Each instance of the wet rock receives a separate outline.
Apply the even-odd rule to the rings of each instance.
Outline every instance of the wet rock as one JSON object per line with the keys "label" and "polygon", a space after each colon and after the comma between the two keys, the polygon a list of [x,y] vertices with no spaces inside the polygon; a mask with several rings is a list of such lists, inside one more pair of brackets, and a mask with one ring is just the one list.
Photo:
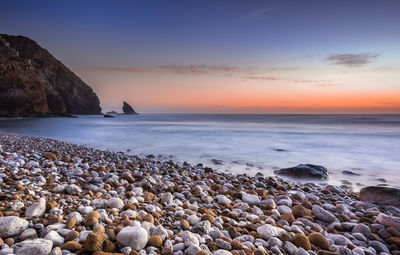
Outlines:
{"label": "wet rock", "polygon": [[341,172],[345,175],[354,176],[360,176],[360,174],[356,173],[353,172],[348,170],[345,170]]}
{"label": "wet rock", "polygon": [[388,187],[376,186],[369,186],[361,189],[359,193],[359,197],[361,201],[370,202],[377,204],[381,204],[392,205],[399,207],[400,207],[400,189]]}
{"label": "wet rock", "polygon": [[294,167],[277,170],[273,173],[280,175],[289,176],[295,178],[308,178],[323,179],[327,179],[328,177],[328,173],[326,168],[322,166],[309,164],[301,164]]}

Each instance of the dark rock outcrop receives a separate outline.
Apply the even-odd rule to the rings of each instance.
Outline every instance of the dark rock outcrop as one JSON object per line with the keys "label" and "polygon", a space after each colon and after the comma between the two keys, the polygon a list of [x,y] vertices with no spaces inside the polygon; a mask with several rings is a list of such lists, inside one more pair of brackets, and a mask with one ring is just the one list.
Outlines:
{"label": "dark rock outcrop", "polygon": [[64,116],[70,114],[101,114],[100,102],[98,98],[91,88],[76,75],[47,51],[39,46],[36,42],[26,37],[0,34],[0,116]]}
{"label": "dark rock outcrop", "polygon": [[301,164],[294,167],[281,169],[279,170],[274,171],[275,174],[293,177],[294,178],[303,178],[322,179],[327,179],[328,177],[327,169],[325,167],[317,165],[307,164]]}
{"label": "dark rock outcrop", "polygon": [[133,115],[138,114],[127,102],[123,101],[123,108],[122,106],[123,113],[129,115]]}
{"label": "dark rock outcrop", "polygon": [[359,193],[359,199],[362,201],[367,202],[371,202],[377,204],[393,205],[399,207],[400,205],[400,189],[396,188],[387,187],[375,186],[369,186],[361,189]]}

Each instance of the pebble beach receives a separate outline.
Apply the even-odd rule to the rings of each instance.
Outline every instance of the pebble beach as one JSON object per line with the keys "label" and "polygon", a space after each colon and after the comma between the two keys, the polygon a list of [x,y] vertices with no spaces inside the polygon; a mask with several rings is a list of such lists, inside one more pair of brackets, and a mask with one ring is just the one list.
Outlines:
{"label": "pebble beach", "polygon": [[0,255],[12,254],[65,255],[69,254],[120,255],[154,254],[173,255],[244,255],[289,254],[293,255],[336,254],[372,255],[377,254],[400,254],[400,209],[396,197],[385,204],[361,195],[353,190],[326,184],[292,182],[275,176],[265,176],[261,173],[251,176],[244,174],[227,174],[202,165],[179,164],[170,160],[161,161],[151,157],[140,157],[118,152],[104,151],[56,140],[0,133]]}

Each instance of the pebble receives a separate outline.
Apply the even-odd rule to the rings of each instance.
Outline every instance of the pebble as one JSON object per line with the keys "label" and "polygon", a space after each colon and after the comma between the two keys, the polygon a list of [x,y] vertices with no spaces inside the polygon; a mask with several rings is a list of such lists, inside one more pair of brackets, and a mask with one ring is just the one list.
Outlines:
{"label": "pebble", "polygon": [[116,237],[118,243],[124,246],[128,246],[134,250],[138,251],[142,249],[146,246],[147,243],[149,238],[148,233],[145,228],[139,227],[131,227],[129,226],[122,229],[121,230]]}
{"label": "pebble", "polygon": [[124,207],[124,202],[119,198],[114,197],[114,198],[109,199],[107,202],[107,206],[111,208],[115,208],[120,210],[121,209]]}
{"label": "pebble", "polygon": [[161,237],[156,235],[155,236],[151,236],[148,241],[148,245],[151,246],[153,246],[159,248],[162,246],[163,241]]}
{"label": "pebble", "polygon": [[26,240],[18,243],[14,245],[13,244],[14,253],[17,255],[25,255],[29,254],[42,255],[47,255],[51,252],[53,245],[53,244],[50,240],[40,239]]}
{"label": "pebble", "polygon": [[24,230],[28,228],[29,222],[16,216],[7,216],[5,217],[0,217],[0,237],[3,238],[19,234]]}
{"label": "pebble", "polygon": [[297,233],[296,235],[295,233],[294,241],[295,245],[300,248],[304,248],[305,250],[309,250],[311,249],[310,240],[303,234]]}
{"label": "pebble", "polygon": [[48,232],[44,239],[52,241],[54,247],[63,244],[65,241],[66,240],[55,231],[53,230],[49,232]]}
{"label": "pebble", "polygon": [[322,248],[320,249],[328,250],[330,246],[330,243],[326,237],[320,233],[314,232],[308,236],[308,238],[310,242],[318,247]]}
{"label": "pebble", "polygon": [[257,228],[257,232],[264,240],[268,240],[272,237],[276,237],[285,232],[286,231],[282,229],[271,225],[270,224],[266,224]]}
{"label": "pebble", "polygon": [[45,198],[40,198],[38,202],[33,203],[31,206],[27,208],[25,213],[25,217],[29,218],[36,217],[40,217],[44,215],[46,211],[46,202]]}
{"label": "pebble", "polygon": [[318,219],[327,223],[331,223],[339,220],[331,213],[324,209],[320,206],[316,205],[313,205],[312,208],[312,212],[314,216]]}
{"label": "pebble", "polygon": [[[128,155],[121,152],[102,151],[49,139],[26,137],[0,133],[0,143],[3,150],[0,155],[0,255],[17,253],[14,247],[28,247],[36,241],[35,249],[43,249],[43,254],[60,255],[89,254],[96,255],[185,255],[228,254],[239,255],[296,254],[300,255],[337,254],[353,255],[400,254],[400,209],[394,205],[377,204],[358,200],[358,194],[345,186],[339,187],[322,183],[300,182],[296,183],[273,176],[222,173],[200,165],[180,164],[174,161]],[[27,161],[29,167],[21,167]]]}

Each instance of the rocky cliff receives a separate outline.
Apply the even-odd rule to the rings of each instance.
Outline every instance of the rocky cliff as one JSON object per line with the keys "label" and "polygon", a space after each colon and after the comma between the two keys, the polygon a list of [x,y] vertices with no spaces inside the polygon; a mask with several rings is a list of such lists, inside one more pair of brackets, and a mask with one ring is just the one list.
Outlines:
{"label": "rocky cliff", "polygon": [[98,97],[91,88],[76,75],[47,51],[39,46],[36,42],[26,37],[20,36],[11,36],[0,33],[0,116],[46,116],[72,114],[100,114],[101,110]]}

